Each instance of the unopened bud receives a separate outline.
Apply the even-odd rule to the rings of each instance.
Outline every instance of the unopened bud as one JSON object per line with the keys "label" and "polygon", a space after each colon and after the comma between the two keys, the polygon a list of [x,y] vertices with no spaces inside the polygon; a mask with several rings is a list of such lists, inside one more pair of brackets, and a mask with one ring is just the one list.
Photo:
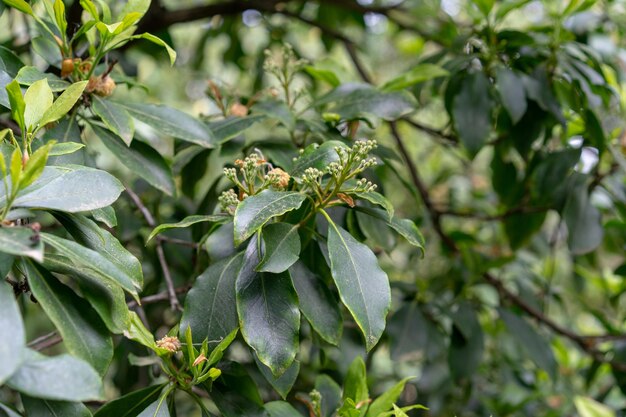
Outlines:
{"label": "unopened bud", "polygon": [[235,103],[230,106],[230,114],[234,116],[241,117],[245,117],[248,113],[248,107],[238,102]]}
{"label": "unopened bud", "polygon": [[62,60],[61,71],[61,77],[63,78],[67,77],[73,73],[75,67],[74,60],[70,58],[66,58]]}

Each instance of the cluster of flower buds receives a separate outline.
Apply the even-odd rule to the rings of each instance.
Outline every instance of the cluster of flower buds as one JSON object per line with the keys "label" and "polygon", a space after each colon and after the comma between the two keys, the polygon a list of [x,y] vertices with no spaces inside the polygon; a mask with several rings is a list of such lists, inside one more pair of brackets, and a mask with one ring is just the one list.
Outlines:
{"label": "cluster of flower buds", "polygon": [[274,188],[279,189],[285,189],[288,187],[290,179],[291,178],[289,174],[283,170],[279,168],[273,168],[265,175],[264,180]]}
{"label": "cluster of flower buds", "polygon": [[[298,59],[291,44],[284,44],[282,51],[282,55],[280,60],[276,60],[271,50],[265,50],[265,56],[264,69],[265,71],[273,74],[282,81],[287,81],[296,73],[310,63],[304,59]],[[286,76],[287,80],[282,79]]]}
{"label": "cluster of flower buds", "polygon": [[177,337],[173,336],[166,336],[156,342],[157,347],[164,349],[172,353],[178,352],[181,348],[181,342]]}
{"label": "cluster of flower buds", "polygon": [[320,182],[322,177],[324,174],[322,171],[316,168],[310,167],[305,170],[301,177],[302,181],[307,184],[318,183]]}
{"label": "cluster of flower buds", "polygon": [[222,210],[231,214],[234,215],[235,210],[239,202],[238,196],[233,189],[229,189],[229,190],[222,192],[218,199],[218,201]]}
{"label": "cluster of flower buds", "polygon": [[372,182],[365,179],[366,178],[362,178],[357,181],[357,184],[355,188],[355,192],[369,192],[374,191],[377,187],[377,185],[372,183]]}

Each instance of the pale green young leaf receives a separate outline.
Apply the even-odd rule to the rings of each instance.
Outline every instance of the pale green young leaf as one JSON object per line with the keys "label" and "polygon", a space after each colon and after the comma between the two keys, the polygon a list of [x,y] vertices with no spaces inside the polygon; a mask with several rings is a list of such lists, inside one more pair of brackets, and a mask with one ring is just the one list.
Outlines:
{"label": "pale green young leaf", "polygon": [[34,15],[33,11],[30,5],[24,0],[3,0],[5,4],[31,16]]}
{"label": "pale green young leaf", "polygon": [[65,142],[61,143],[55,143],[50,149],[47,156],[59,156],[64,155],[71,154],[85,147],[85,145],[81,143],[71,142]]}
{"label": "pale green young leaf", "polygon": [[28,160],[20,178],[19,189],[24,189],[35,181],[42,173],[48,158],[49,151],[54,144],[54,140],[36,150]]}
{"label": "pale green young leaf", "polygon": [[165,48],[168,54],[170,61],[171,65],[174,65],[177,56],[176,51],[172,48],[164,41],[158,37],[149,33],[142,33],[144,34],[134,36],[131,38],[136,39],[144,39],[156,44]]}
{"label": "pale green young leaf", "polygon": [[22,163],[22,156],[20,148],[15,148],[12,154],[10,169],[11,181],[12,189],[12,193],[15,193],[19,188],[19,184],[23,168]]}
{"label": "pale green young leaf", "polygon": [[54,5],[54,17],[60,32],[65,33],[67,29],[67,22],[65,14],[65,8],[64,4],[62,0],[55,0]]}
{"label": "pale green young leaf", "polygon": [[23,131],[25,127],[25,118],[24,120],[25,105],[24,98],[19,84],[15,79],[11,83],[7,84],[5,88],[7,92],[9,101],[11,108],[11,113],[12,117],[18,124],[21,130]]}
{"label": "pale green young leaf", "polygon": [[24,96],[25,106],[25,110],[24,115],[25,125],[28,130],[33,131],[44,114],[52,104],[54,99],[52,90],[49,87],[47,79],[43,78],[30,85]]}
{"label": "pale green young leaf", "polygon": [[82,81],[73,84],[66,89],[54,102],[50,108],[45,112],[40,122],[42,126],[55,121],[59,119],[68,113],[76,103],[81,96],[87,84],[87,81]]}

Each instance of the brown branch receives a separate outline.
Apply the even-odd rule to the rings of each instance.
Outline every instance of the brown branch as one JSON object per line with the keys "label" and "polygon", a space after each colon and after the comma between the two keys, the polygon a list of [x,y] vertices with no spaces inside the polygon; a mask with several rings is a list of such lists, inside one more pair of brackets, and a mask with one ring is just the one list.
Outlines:
{"label": "brown branch", "polygon": [[[182,309],[178,300],[172,278],[169,266],[166,259],[161,240],[156,240],[156,252],[162,270],[169,296],[170,306],[174,311]],[[156,227],[156,223],[152,215],[142,202],[138,195],[127,186],[126,192],[145,218],[147,224],[152,228]]]}

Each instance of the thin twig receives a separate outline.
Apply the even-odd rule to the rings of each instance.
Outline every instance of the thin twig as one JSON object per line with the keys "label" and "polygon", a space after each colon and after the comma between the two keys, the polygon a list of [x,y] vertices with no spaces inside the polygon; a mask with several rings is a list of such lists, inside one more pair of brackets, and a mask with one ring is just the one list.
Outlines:
{"label": "thin twig", "polygon": [[[171,274],[163,248],[161,240],[156,240],[156,251],[166,284],[169,296],[170,306],[173,311],[181,311],[182,309],[177,297]],[[127,186],[126,192],[142,214],[148,225],[152,228],[156,227],[156,223],[152,215],[142,202],[138,195]]]}

